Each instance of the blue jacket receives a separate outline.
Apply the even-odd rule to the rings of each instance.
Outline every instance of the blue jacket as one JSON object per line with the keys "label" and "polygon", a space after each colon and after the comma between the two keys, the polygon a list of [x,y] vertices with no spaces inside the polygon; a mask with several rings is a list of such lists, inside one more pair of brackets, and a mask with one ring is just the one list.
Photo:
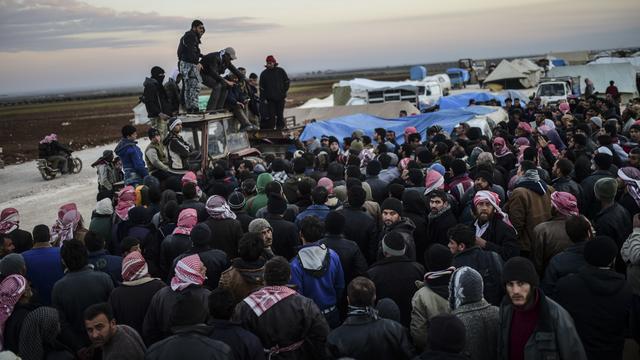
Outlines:
{"label": "blue jacket", "polygon": [[36,291],[42,304],[47,306],[51,304],[51,295],[54,284],[64,276],[64,271],[60,254],[60,247],[47,247],[45,248],[34,248],[24,252],[21,254],[24,259],[27,271],[26,276],[30,281],[32,286]]}
{"label": "blue jacket", "polygon": [[325,205],[312,205],[308,207],[307,206],[306,210],[297,215],[296,220],[295,218],[295,223],[299,229],[299,224],[302,220],[308,216],[317,216],[320,220],[324,221],[330,211],[329,207]]}
{"label": "blue jacket", "polygon": [[336,305],[345,287],[344,273],[340,261],[339,257],[336,252],[328,248],[323,244],[316,243],[305,244],[291,262],[291,282],[297,286],[297,290],[300,294],[313,300],[322,311]]}
{"label": "blue jacket", "polygon": [[113,282],[117,285],[121,284],[122,280],[121,272],[122,268],[122,257],[119,256],[109,255],[106,250],[102,250],[89,253],[88,259],[89,263],[94,266],[94,270],[103,272],[108,274],[111,278]]}
{"label": "blue jacket", "polygon": [[125,138],[122,138],[116,147],[114,151],[120,158],[122,162],[123,169],[132,169],[142,178],[146,177],[148,174],[144,161],[142,152],[138,146],[136,141]]}

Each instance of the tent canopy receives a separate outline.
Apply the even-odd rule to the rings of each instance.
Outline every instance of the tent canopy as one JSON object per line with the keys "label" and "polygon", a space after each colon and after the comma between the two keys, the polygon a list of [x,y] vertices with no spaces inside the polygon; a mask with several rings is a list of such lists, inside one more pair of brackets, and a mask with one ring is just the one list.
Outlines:
{"label": "tent canopy", "polygon": [[365,113],[386,118],[395,118],[403,110],[410,114],[421,113],[414,105],[409,102],[404,101],[402,102],[396,102],[360,105],[338,106],[327,105],[323,107],[289,108],[284,110],[285,117],[291,116],[295,116],[297,121],[305,121],[313,119],[318,120],[322,120],[360,113]]}
{"label": "tent canopy", "polygon": [[513,89],[519,89],[531,87],[530,81],[531,79],[529,75],[531,72],[522,66],[514,64],[508,61],[503,59],[498,65],[487,77],[484,81],[485,84],[493,83],[503,85],[504,88]]}
{"label": "tent canopy", "polygon": [[[444,131],[451,132],[458,123],[473,121],[478,117],[489,115],[497,110],[491,107],[475,106],[469,108],[440,111],[401,118],[383,118],[361,113],[334,118],[307,124],[304,130],[300,136],[300,140],[305,141],[314,137],[318,138],[324,135],[333,135],[341,141],[344,137],[350,137],[352,132],[358,129],[363,129],[367,135],[373,137],[373,129],[380,127],[385,129],[394,131],[398,134],[402,134],[405,128],[411,126],[415,127],[424,138],[427,130],[430,126],[437,125],[442,127]],[[397,136],[398,143],[402,144],[404,140],[402,136]],[[485,121],[485,126],[481,127],[485,133],[488,128]]]}
{"label": "tent canopy", "polygon": [[610,64],[594,64],[573,66],[555,67],[548,72],[548,77],[579,76],[581,77],[582,86],[584,87],[584,80],[587,78],[593,81],[596,92],[604,93],[606,89],[609,85],[609,81],[614,80],[620,93],[629,93],[636,96],[638,95],[638,90],[636,84],[636,75],[640,70],[639,68],[635,67],[630,63],[614,63]]}
{"label": "tent canopy", "polygon": [[455,109],[466,108],[469,104],[469,100],[473,99],[477,102],[487,102],[493,99],[497,100],[503,105],[506,97],[502,95],[485,92],[468,92],[464,93],[442,97],[438,100],[438,103],[440,110]]}

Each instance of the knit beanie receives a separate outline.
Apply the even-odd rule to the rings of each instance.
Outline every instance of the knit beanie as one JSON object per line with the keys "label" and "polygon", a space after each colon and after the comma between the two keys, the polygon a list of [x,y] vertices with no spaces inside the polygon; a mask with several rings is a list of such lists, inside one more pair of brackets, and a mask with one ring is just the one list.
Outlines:
{"label": "knit beanie", "polygon": [[478,171],[477,176],[476,174],[475,179],[481,178],[488,182],[491,187],[494,183],[493,174],[488,171],[482,170],[483,171]]}
{"label": "knit beanie", "polygon": [[405,189],[404,185],[398,183],[394,183],[389,185],[388,189],[391,196],[392,197],[401,200]]}
{"label": "knit beanie", "polygon": [[253,220],[249,223],[248,230],[251,233],[261,233],[263,230],[268,229],[272,229],[270,223],[266,220],[262,218],[257,218]]}
{"label": "knit beanie", "polygon": [[10,275],[17,274],[21,274],[26,269],[26,265],[23,256],[16,253],[12,253],[5,256],[0,262],[0,278],[3,279]]}
{"label": "knit beanie", "polygon": [[400,215],[402,215],[403,206],[402,202],[398,199],[390,197],[384,200],[381,207],[381,211],[387,210],[391,210],[394,211]]}
{"label": "knit beanie", "polygon": [[376,308],[378,315],[382,318],[391,320],[395,321],[399,323],[401,322],[401,315],[400,310],[398,306],[395,301],[389,298],[384,298],[377,301]]}
{"label": "knit beanie", "polygon": [[211,232],[210,228],[204,223],[201,223],[194,226],[191,231],[190,236],[193,245],[197,246],[210,245]]}
{"label": "knit beanie", "polygon": [[281,195],[275,194],[270,194],[268,198],[267,209],[268,213],[278,215],[283,215],[287,208],[287,203],[285,199]]}
{"label": "knit beanie", "polygon": [[464,349],[466,340],[466,332],[464,324],[457,316],[450,314],[440,314],[431,318],[427,337],[428,347],[433,351],[440,351],[448,353],[459,353]]}
{"label": "knit beanie", "polygon": [[404,256],[406,249],[406,245],[403,236],[399,232],[393,231],[384,236],[382,241],[382,245],[383,253],[392,256]]}
{"label": "knit beanie", "polygon": [[615,242],[609,236],[598,236],[594,239],[586,242],[584,249],[584,257],[587,263],[593,266],[600,267],[605,267],[610,265],[618,254],[618,248]]}
{"label": "knit beanie", "polygon": [[372,160],[367,164],[366,171],[367,175],[374,176],[378,175],[380,172],[382,167],[381,166],[380,162],[377,160]]}
{"label": "knit beanie", "polygon": [[599,117],[591,117],[590,119],[591,123],[592,123],[598,127],[598,128],[602,128],[602,119]]}
{"label": "knit beanie", "polygon": [[595,183],[594,190],[595,196],[598,200],[610,202],[614,199],[617,192],[618,183],[616,179],[606,177],[608,178],[603,178],[599,180]]}
{"label": "knit beanie", "polygon": [[361,141],[353,140],[355,141],[352,141],[349,149],[355,153],[356,155],[360,153],[361,150],[362,152],[363,146],[363,145]]}
{"label": "knit beanie", "polygon": [[229,195],[228,201],[227,201],[232,211],[238,211],[242,209],[246,204],[246,200],[244,196],[241,192],[235,191]]}
{"label": "knit beanie", "polygon": [[454,271],[451,277],[449,285],[449,298],[450,308],[454,310],[465,304],[473,303],[481,301],[483,297],[483,280],[481,275],[474,269],[466,266],[462,266]]}
{"label": "knit beanie", "polygon": [[443,245],[439,243],[435,243],[428,248],[425,258],[426,266],[429,272],[440,271],[444,270],[452,266],[453,255],[452,254],[448,247]]}
{"label": "knit beanie", "polygon": [[539,277],[532,262],[528,259],[523,257],[518,256],[509,259],[505,264],[503,268],[502,282],[505,283],[512,281],[520,281],[528,283],[533,287],[537,287],[539,284]]}

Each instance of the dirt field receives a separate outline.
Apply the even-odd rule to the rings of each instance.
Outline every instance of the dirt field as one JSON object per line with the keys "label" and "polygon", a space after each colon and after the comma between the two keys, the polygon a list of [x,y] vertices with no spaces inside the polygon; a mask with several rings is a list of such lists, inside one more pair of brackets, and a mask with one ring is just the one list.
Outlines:
{"label": "dirt field", "polygon": [[[37,157],[37,148],[39,140],[51,133],[57,133],[61,141],[75,150],[115,142],[120,136],[120,130],[133,116],[131,109],[138,103],[138,96],[122,96],[109,98],[17,105],[0,107],[0,145],[3,149],[5,164],[20,163]],[[335,79],[293,81],[288,97],[286,107],[295,107],[314,97],[327,97],[331,92],[331,87]],[[382,80],[394,80],[402,78],[399,74],[386,74],[373,77]],[[138,131],[146,131],[146,127],[142,125]],[[208,94],[210,90],[204,90],[202,94]]]}

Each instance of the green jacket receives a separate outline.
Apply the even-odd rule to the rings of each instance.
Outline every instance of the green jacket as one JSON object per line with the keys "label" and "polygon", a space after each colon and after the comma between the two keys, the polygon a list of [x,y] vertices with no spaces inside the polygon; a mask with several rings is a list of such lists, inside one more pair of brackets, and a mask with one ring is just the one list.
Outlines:
{"label": "green jacket", "polygon": [[145,161],[150,173],[159,170],[169,171],[168,163],[168,159],[165,146],[161,143],[156,144],[150,143],[145,150]]}

